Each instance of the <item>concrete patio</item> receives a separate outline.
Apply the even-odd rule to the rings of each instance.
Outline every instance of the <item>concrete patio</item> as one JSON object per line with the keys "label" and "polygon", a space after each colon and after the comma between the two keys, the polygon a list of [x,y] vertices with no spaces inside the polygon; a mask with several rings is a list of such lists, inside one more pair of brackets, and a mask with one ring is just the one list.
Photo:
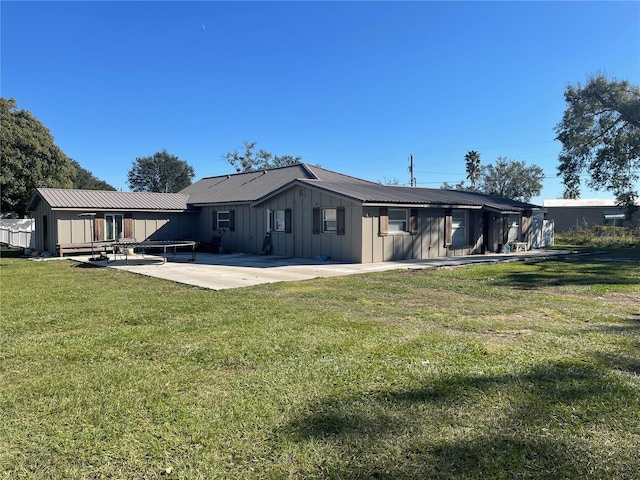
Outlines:
{"label": "concrete patio", "polygon": [[451,266],[543,258],[568,254],[568,251],[533,250],[532,251],[507,254],[493,254],[453,257],[423,260],[411,260],[362,264],[344,263],[272,256],[265,256],[242,254],[220,254],[198,253],[195,261],[190,261],[190,255],[179,255],[174,259],[163,263],[162,257],[143,255],[129,256],[128,260],[119,255],[114,261],[112,254],[108,263],[104,260],[98,261],[90,261],[90,256],[67,257],[72,260],[90,264],[100,267],[107,267],[208,289],[217,290],[246,287],[267,283],[307,280],[320,277],[331,277],[399,269],[421,269]]}

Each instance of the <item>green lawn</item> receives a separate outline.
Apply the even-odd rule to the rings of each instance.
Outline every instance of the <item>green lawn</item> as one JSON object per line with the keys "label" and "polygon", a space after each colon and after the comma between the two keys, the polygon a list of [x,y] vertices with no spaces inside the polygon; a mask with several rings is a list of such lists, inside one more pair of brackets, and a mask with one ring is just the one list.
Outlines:
{"label": "green lawn", "polygon": [[587,478],[638,479],[640,462],[640,262],[606,260],[601,256],[417,271],[398,271],[213,292],[109,269],[87,267],[70,261],[33,262],[6,256],[0,259],[0,478],[72,479],[359,478],[413,479],[504,478]]}

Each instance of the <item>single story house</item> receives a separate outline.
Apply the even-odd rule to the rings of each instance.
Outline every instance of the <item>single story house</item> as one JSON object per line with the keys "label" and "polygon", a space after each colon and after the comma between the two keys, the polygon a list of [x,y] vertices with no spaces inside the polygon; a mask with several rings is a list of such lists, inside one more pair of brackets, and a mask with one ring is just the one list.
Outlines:
{"label": "single story house", "polygon": [[87,245],[93,242],[108,242],[124,238],[142,240],[180,239],[193,236],[191,228],[198,213],[188,207],[188,195],[174,194],[43,188],[38,188],[32,197],[28,205],[27,211],[31,212],[36,221],[36,228],[32,240],[32,248],[37,251],[55,253],[63,245]]}
{"label": "single story house", "polygon": [[[38,235],[42,248],[50,249],[63,242],[86,241],[91,235],[98,240],[107,240],[121,236],[139,241],[150,239],[166,240],[193,239],[227,251],[297,257],[313,259],[320,257],[345,262],[364,263],[411,259],[421,259],[501,251],[504,245],[515,242],[531,245],[532,212],[540,207],[532,204],[471,192],[382,185],[306,164],[298,164],[281,168],[204,178],[176,194],[161,194],[38,189],[28,207],[35,214],[36,222],[46,226]],[[92,223],[80,213],[94,214],[92,231],[82,222]]]}
{"label": "single story house", "polygon": [[[618,206],[615,199],[552,199],[543,201],[544,212],[546,219],[554,221],[555,231],[560,232],[579,228],[605,225],[626,226],[635,226],[639,225],[639,215],[637,214],[630,220],[626,219],[624,208]],[[640,202],[636,203],[640,206]]]}

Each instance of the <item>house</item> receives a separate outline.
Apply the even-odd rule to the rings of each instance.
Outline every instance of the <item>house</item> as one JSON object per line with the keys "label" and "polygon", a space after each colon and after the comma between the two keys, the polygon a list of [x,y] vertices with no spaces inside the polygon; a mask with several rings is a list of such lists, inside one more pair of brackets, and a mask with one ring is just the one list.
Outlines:
{"label": "house", "polygon": [[190,230],[193,224],[194,211],[190,209],[187,202],[189,196],[182,194],[171,194],[41,188],[38,188],[32,197],[26,210],[31,212],[36,221],[35,239],[31,239],[34,250],[53,253],[57,251],[61,254],[60,245],[77,246],[77,250],[94,242],[114,241],[122,238],[143,239],[178,239],[184,236],[191,237]]}
{"label": "house", "polygon": [[[345,262],[364,263],[452,256],[501,251],[505,244],[516,242],[531,245],[531,218],[536,205],[471,192],[382,185],[306,164],[299,164],[274,169],[204,178],[176,194],[134,194],[122,192],[110,192],[115,196],[108,202],[96,192],[96,203],[60,202],[64,190],[39,189],[30,203],[30,210],[36,212],[36,219],[45,215],[51,237],[48,246],[68,240],[75,241],[69,232],[78,232],[75,237],[85,242],[89,233],[78,214],[96,212],[94,238],[106,239],[121,234],[139,241],[147,239],[194,239],[228,251],[315,259],[319,257]],[[115,198],[127,195],[161,195],[161,197],[141,197],[134,206]],[[123,226],[119,231],[116,215],[120,215]],[[125,227],[127,217],[136,227]],[[99,219],[105,218],[105,228],[101,230]],[[161,215],[154,225],[154,215]]]}
{"label": "house", "polygon": [[[624,208],[618,206],[615,199],[555,199],[551,200],[544,200],[543,205],[546,219],[553,220],[556,232],[563,232],[568,230],[601,225],[632,226],[637,226],[639,221],[636,214],[631,221],[626,219]],[[636,204],[640,207],[640,201]]]}

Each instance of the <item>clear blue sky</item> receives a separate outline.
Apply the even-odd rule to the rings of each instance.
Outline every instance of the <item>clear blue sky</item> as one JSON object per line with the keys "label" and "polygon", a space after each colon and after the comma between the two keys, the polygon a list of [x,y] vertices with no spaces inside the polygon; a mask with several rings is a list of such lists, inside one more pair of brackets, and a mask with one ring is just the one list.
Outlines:
{"label": "clear blue sky", "polygon": [[[220,157],[251,139],[273,154],[301,156],[304,162],[370,180],[398,179],[402,184],[409,184],[408,155],[413,155],[418,186],[438,188],[443,182],[456,183],[465,178],[464,154],[476,149],[486,165],[500,156],[542,166],[547,176],[542,194],[533,201],[562,196],[562,185],[555,175],[560,145],[553,130],[565,110],[563,92],[567,84],[585,83],[589,75],[598,72],[640,84],[640,2],[73,2],[1,2],[1,95],[15,98],[19,107],[30,111],[48,127],[63,151],[99,178],[126,191],[127,173],[136,159],[165,149],[194,166],[197,178],[232,173],[234,169]],[[610,194],[585,192],[583,198]]]}

